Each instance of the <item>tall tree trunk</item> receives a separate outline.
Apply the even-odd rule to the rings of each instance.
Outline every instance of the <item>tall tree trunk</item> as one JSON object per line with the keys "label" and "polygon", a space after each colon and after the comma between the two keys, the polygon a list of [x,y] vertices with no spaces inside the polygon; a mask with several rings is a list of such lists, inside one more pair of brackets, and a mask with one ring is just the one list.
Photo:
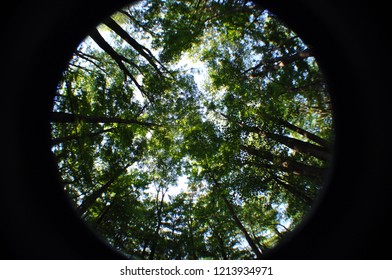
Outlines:
{"label": "tall tree trunk", "polygon": [[155,62],[158,62],[150,51],[145,47],[141,45],[133,38],[118,24],[110,17],[105,20],[102,22],[106,25],[111,29],[124,40],[131,46],[142,56],[150,63],[160,76],[162,74],[160,70],[157,66]]}
{"label": "tall tree trunk", "polygon": [[207,222],[208,227],[212,230],[212,237],[218,241],[218,247],[217,249],[222,257],[223,260],[228,260],[228,253],[226,252],[226,248],[224,240],[220,233],[219,229],[217,227],[214,223],[217,223],[219,227],[219,225],[220,221],[215,217],[215,213],[211,216],[214,218],[212,222],[211,223],[208,219]]}
{"label": "tall tree trunk", "polygon": [[61,123],[72,123],[78,121],[82,121],[88,123],[110,123],[125,124],[132,125],[130,124],[135,124],[148,127],[158,126],[159,125],[154,123],[148,122],[144,122],[133,119],[125,119],[116,117],[96,116],[88,116],[77,114],[73,114],[61,112],[52,112],[51,115],[51,120],[52,122]]}
{"label": "tall tree trunk", "polygon": [[[284,65],[292,63],[296,61],[300,60],[313,56],[313,53],[311,49],[305,49],[294,54],[277,57],[265,60],[262,61],[253,67],[242,73],[245,73],[252,72],[252,77],[258,77],[266,75],[267,73],[280,68],[280,67],[284,67]],[[264,68],[260,71],[256,71],[260,69],[260,68]]]}
{"label": "tall tree trunk", "polygon": [[195,243],[194,236],[193,219],[191,218],[187,221],[187,225],[189,230],[190,235],[191,249],[191,255],[193,260],[197,260],[198,256],[197,258]]}
{"label": "tall tree trunk", "polygon": [[220,253],[222,257],[223,260],[228,260],[228,256],[226,251],[224,241],[219,232],[217,232],[217,237],[219,244]]}
{"label": "tall tree trunk", "polygon": [[304,203],[309,206],[311,206],[313,202],[313,199],[309,197],[304,193],[293,186],[288,184],[284,182],[278,178],[275,177],[274,180],[280,185],[287,191],[293,195]]}
{"label": "tall tree trunk", "polygon": [[221,193],[221,190],[219,182],[213,177],[212,177],[216,189],[220,194],[221,199],[223,200],[231,216],[239,230],[243,233],[244,236],[252,250],[255,254],[258,260],[262,258],[262,254],[256,244],[250,236],[248,232],[237,215],[234,208],[225,195]]}
{"label": "tall tree trunk", "polygon": [[298,152],[310,155],[319,159],[325,161],[329,160],[331,155],[330,154],[326,148],[307,142],[302,141],[297,139],[286,136],[276,134],[272,133],[267,133],[266,135],[270,138],[277,141]]}
{"label": "tall tree trunk", "polygon": [[117,53],[105,40],[102,36],[97,29],[94,29],[89,35],[99,47],[107,53],[116,63],[121,70],[122,70],[126,77],[129,77],[142,94],[146,96],[149,100],[151,102],[150,96],[148,96],[141,85],[140,85],[132,74],[124,64],[123,61],[126,61],[127,59]]}
{"label": "tall tree trunk", "polygon": [[244,151],[261,159],[270,161],[274,165],[264,164],[263,163],[263,167],[274,168],[274,167],[282,171],[290,172],[296,175],[300,175],[308,177],[315,179],[320,183],[324,179],[325,173],[325,168],[318,167],[314,166],[310,166],[296,161],[292,159],[280,156],[274,155],[272,153],[256,149],[255,148],[243,145],[240,145],[240,149]]}
{"label": "tall tree trunk", "polygon": [[254,126],[250,126],[241,122],[234,120],[225,114],[220,112],[216,112],[229,121],[235,123],[241,127],[248,132],[253,132],[265,137],[276,141],[298,152],[312,156],[322,160],[326,161],[330,158],[330,154],[327,148],[307,142],[286,136],[273,133],[266,131],[264,131],[258,127]]}
{"label": "tall tree trunk", "polygon": [[117,194],[116,194],[113,200],[111,200],[110,205],[106,205],[104,209],[105,210],[102,210],[100,214],[95,223],[96,225],[100,225],[103,222],[107,215],[110,211],[112,209],[116,207],[118,202],[119,201],[124,197]]}
{"label": "tall tree trunk", "polygon": [[81,215],[84,215],[87,211],[103,193],[107,192],[109,188],[121,175],[129,166],[129,164],[128,164],[115,176],[114,176],[102,186],[84,199],[82,203],[77,208]]}
{"label": "tall tree trunk", "polygon": [[277,119],[277,122],[281,125],[289,129],[298,133],[312,141],[320,145],[325,148],[326,148],[329,152],[331,147],[329,142],[314,134],[310,132],[306,131],[306,130],[294,125],[289,122],[282,119]]}
{"label": "tall tree trunk", "polygon": [[105,206],[104,210],[102,210],[97,219],[95,223],[95,225],[100,226],[103,221],[109,212],[111,208],[112,208],[114,203],[112,201],[110,205],[105,205]]}
{"label": "tall tree trunk", "polygon": [[278,236],[280,240],[284,237],[282,233],[276,228],[278,227],[274,227],[274,230],[277,235]]}
{"label": "tall tree trunk", "polygon": [[154,233],[154,237],[149,256],[149,260],[153,260],[155,255],[158,243],[159,233],[160,230],[162,225],[162,214],[164,202],[165,191],[163,189],[162,191],[162,195],[160,201],[159,198],[158,200],[160,191],[157,192],[157,199],[156,197],[157,203],[157,223],[156,228]]}
{"label": "tall tree trunk", "polygon": [[[281,94],[287,94],[292,93],[290,94],[295,94],[299,92],[314,91],[322,92],[326,92],[327,91],[325,87],[326,87],[325,83],[323,80],[319,79],[320,80],[315,80],[306,84],[299,86],[291,86],[286,88]],[[330,109],[328,109],[328,110],[330,114]]]}
{"label": "tall tree trunk", "polygon": [[101,187],[95,191],[90,195],[84,199],[82,203],[78,208],[78,209],[82,215],[86,213],[87,211],[98,198],[109,189],[110,186],[115,182],[116,178],[112,178],[108,181]]}
{"label": "tall tree trunk", "polygon": [[265,245],[260,242],[260,238],[255,235],[256,234],[252,232],[253,239],[255,243],[259,248],[259,249],[262,253],[266,251],[267,249]]}
{"label": "tall tree trunk", "polygon": [[248,243],[259,260],[262,256],[262,254],[253,240],[250,236],[246,229],[236,214],[234,209],[230,202],[228,200],[224,195],[220,195],[223,200],[230,213],[232,218],[239,229],[240,229]]}

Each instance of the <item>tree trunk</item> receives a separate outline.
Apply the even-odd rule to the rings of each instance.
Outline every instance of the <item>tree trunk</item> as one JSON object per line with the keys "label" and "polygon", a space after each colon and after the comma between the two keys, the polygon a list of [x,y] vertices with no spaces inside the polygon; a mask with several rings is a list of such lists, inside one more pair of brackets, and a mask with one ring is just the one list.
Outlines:
{"label": "tree trunk", "polygon": [[52,139],[52,145],[56,145],[64,142],[74,140],[78,140],[84,138],[93,137],[101,134],[107,132],[111,131],[115,128],[112,128],[108,129],[104,129],[97,132],[86,134],[85,135],[73,134],[68,136],[60,137]]}
{"label": "tree trunk", "polygon": [[288,147],[298,152],[312,156],[324,161],[326,161],[330,158],[330,154],[326,148],[307,142],[286,136],[268,132],[265,132],[260,129],[261,128],[244,125],[245,130],[258,133],[287,146]]}
{"label": "tree trunk", "polygon": [[198,259],[196,251],[194,236],[193,220],[194,219],[190,218],[187,223],[187,224],[189,231],[190,235],[191,251],[191,255],[193,260],[197,260]]}
{"label": "tree trunk", "polygon": [[111,29],[124,40],[131,46],[142,56],[149,62],[158,73],[158,74],[162,75],[161,71],[160,70],[155,63],[156,60],[148,49],[141,45],[133,38],[119,25],[110,17],[102,22],[106,25]]}
{"label": "tree trunk", "polygon": [[259,158],[260,159],[267,160],[273,163],[273,165],[263,164],[263,167],[273,168],[275,167],[281,171],[290,172],[296,175],[300,175],[308,177],[315,179],[320,183],[324,179],[325,173],[325,168],[318,167],[314,166],[310,166],[293,160],[289,158],[284,157],[275,155],[269,152],[259,150],[252,147],[247,146],[243,145],[240,145],[240,149],[246,152]]}
{"label": "tree trunk", "polygon": [[77,114],[73,114],[61,112],[52,112],[51,115],[51,120],[52,122],[61,123],[72,123],[78,121],[82,121],[86,123],[110,123],[125,124],[132,125],[130,124],[135,124],[148,127],[158,126],[159,125],[154,123],[148,122],[144,122],[133,119],[125,119],[116,117],[96,116],[88,116]]}
{"label": "tree trunk", "polygon": [[79,212],[80,210],[81,215],[84,215],[87,211],[103,193],[107,192],[109,188],[121,175],[129,166],[129,164],[128,163],[121,171],[118,175],[113,177],[108,181],[101,187],[95,191],[90,195],[84,199],[82,203],[77,208]]}
{"label": "tree trunk", "polygon": [[224,195],[220,195],[223,200],[230,213],[232,218],[237,226],[241,231],[244,235],[245,238],[255,254],[256,254],[257,259],[260,259],[262,256],[262,254],[255,243],[254,242],[240,220],[236,214],[234,209],[230,202],[228,200]]}
{"label": "tree trunk", "polygon": [[304,50],[303,50],[291,55],[284,56],[273,58],[269,60],[266,61],[266,63],[274,63],[281,62],[285,64],[288,64],[296,61],[299,60],[311,57],[313,56],[313,51],[309,48]]}
{"label": "tree trunk", "polygon": [[110,210],[113,206],[113,202],[112,201],[110,205],[106,205],[103,211],[101,211],[100,215],[98,217],[96,223],[95,221],[95,225],[100,226],[103,221],[106,216],[109,212]]}
{"label": "tree trunk", "polygon": [[125,76],[130,78],[135,85],[140,91],[143,94],[148,98],[151,103],[150,97],[145,93],[145,92],[143,88],[137,81],[128,69],[124,64],[123,61],[126,60],[113,49],[105,40],[101,35],[97,29],[94,29],[89,35],[99,47],[107,53],[116,63],[123,72]]}
{"label": "tree trunk", "polygon": [[258,237],[252,232],[253,239],[255,243],[258,247],[259,249],[262,253],[266,251],[267,249],[265,245],[260,242],[260,238]]}
{"label": "tree trunk", "polygon": [[330,154],[326,148],[307,142],[302,141],[297,139],[286,136],[276,134],[272,133],[267,133],[267,137],[277,141],[298,152],[312,156],[324,161],[326,161],[330,159]]}
{"label": "tree trunk", "polygon": [[[258,77],[266,75],[267,73],[280,68],[280,67],[284,67],[284,65],[292,63],[296,61],[300,60],[313,56],[313,53],[311,49],[306,49],[304,50],[299,52],[291,55],[282,56],[269,59],[261,61],[260,63],[242,73],[247,73],[252,71],[251,77]],[[264,68],[260,71],[257,71],[257,70],[262,67]]]}
{"label": "tree trunk", "polygon": [[278,123],[285,127],[302,135],[312,141],[313,141],[318,144],[330,151],[330,144],[329,142],[314,134],[305,130],[286,121],[281,119],[277,119]]}
{"label": "tree trunk", "polygon": [[238,121],[234,120],[225,114],[218,112],[218,113],[229,121],[235,123],[244,129],[244,131],[257,133],[265,137],[269,138],[278,142],[298,152],[310,155],[319,159],[326,161],[330,158],[330,154],[328,150],[324,147],[312,144],[313,143],[306,142],[293,138],[286,136],[273,133],[266,131],[264,131],[258,127],[254,126],[250,126]]}
{"label": "tree trunk", "polygon": [[78,208],[78,209],[82,215],[86,213],[87,211],[92,205],[102,194],[106,192],[116,179],[117,178],[112,178],[101,187],[95,191],[90,195],[84,199],[82,203]]}
{"label": "tree trunk", "polygon": [[[262,258],[262,254],[244,226],[241,221],[238,217],[234,209],[234,208],[224,194],[221,193],[220,196],[221,197],[230,213],[230,214],[236,225],[240,230],[243,234],[249,245],[255,254],[258,260]],[[221,190],[220,185],[217,180],[213,177],[214,184],[219,193]]]}
{"label": "tree trunk", "polygon": [[219,244],[220,253],[222,257],[223,260],[228,260],[227,251],[226,253],[224,241],[219,232],[217,232],[217,237]]}
{"label": "tree trunk", "polygon": [[160,200],[159,202],[158,198],[160,191],[158,191],[157,196],[157,223],[156,228],[154,233],[154,237],[149,256],[149,260],[153,260],[155,255],[156,250],[158,243],[159,233],[162,223],[162,215],[164,200],[165,193],[162,189],[162,195]]}
{"label": "tree trunk", "polygon": [[293,195],[300,200],[306,204],[306,205],[311,206],[313,202],[313,199],[307,196],[307,195],[300,191],[295,188],[295,187],[288,184],[284,182],[278,178],[273,179],[282,186],[282,187]]}

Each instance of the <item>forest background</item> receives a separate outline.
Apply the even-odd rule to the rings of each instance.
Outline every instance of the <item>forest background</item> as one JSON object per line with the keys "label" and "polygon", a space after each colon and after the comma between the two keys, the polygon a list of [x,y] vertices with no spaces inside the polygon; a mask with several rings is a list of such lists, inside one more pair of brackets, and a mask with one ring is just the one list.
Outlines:
{"label": "forest background", "polygon": [[196,1],[148,0],[123,9],[94,29],[76,51],[59,85],[54,101],[52,117],[52,150],[56,157],[62,183],[80,216],[113,246],[130,258],[145,259],[246,259],[261,258],[263,253],[274,246],[301,222],[323,185],[330,157],[333,134],[331,105],[324,78],[309,46],[268,11],[247,0]]}

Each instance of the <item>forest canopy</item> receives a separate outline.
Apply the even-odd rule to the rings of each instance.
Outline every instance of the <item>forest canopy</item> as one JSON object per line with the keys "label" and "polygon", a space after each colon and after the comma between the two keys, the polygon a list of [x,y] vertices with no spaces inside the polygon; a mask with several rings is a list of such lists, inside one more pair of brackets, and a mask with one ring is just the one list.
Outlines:
{"label": "forest canopy", "polygon": [[299,224],[310,208],[324,182],[333,144],[332,111],[326,84],[310,46],[266,9],[247,0],[144,0],[119,11],[90,32],[74,53],[55,93],[51,117],[52,133],[52,149],[57,161],[60,179],[66,192],[80,216],[113,246],[130,258],[141,259],[256,259],[273,247]]}

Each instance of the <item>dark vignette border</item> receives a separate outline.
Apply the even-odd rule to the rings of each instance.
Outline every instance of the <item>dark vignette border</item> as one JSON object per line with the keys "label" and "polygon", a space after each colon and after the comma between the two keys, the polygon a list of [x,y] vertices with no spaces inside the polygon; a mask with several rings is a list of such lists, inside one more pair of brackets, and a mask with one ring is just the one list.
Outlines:
{"label": "dark vignette border", "polygon": [[[276,14],[315,50],[317,60],[329,82],[334,111],[336,142],[330,177],[323,192],[306,221],[272,251],[265,255],[265,259],[392,259],[389,253],[392,247],[388,229],[391,213],[389,168],[391,151],[387,135],[391,123],[388,102],[391,58],[386,40],[390,32],[387,26],[387,11],[385,2],[368,0],[351,3],[335,0],[257,0],[260,4]],[[57,171],[49,147],[50,136],[49,115],[51,107],[51,99],[59,79],[73,51],[92,27],[130,1],[121,0],[115,1],[72,0],[46,1],[15,0],[6,2],[0,18],[1,58],[0,76],[1,102],[1,163],[0,202],[1,244],[0,257],[4,259],[124,259],[122,255],[114,251],[95,235],[75,214],[59,184]]]}

